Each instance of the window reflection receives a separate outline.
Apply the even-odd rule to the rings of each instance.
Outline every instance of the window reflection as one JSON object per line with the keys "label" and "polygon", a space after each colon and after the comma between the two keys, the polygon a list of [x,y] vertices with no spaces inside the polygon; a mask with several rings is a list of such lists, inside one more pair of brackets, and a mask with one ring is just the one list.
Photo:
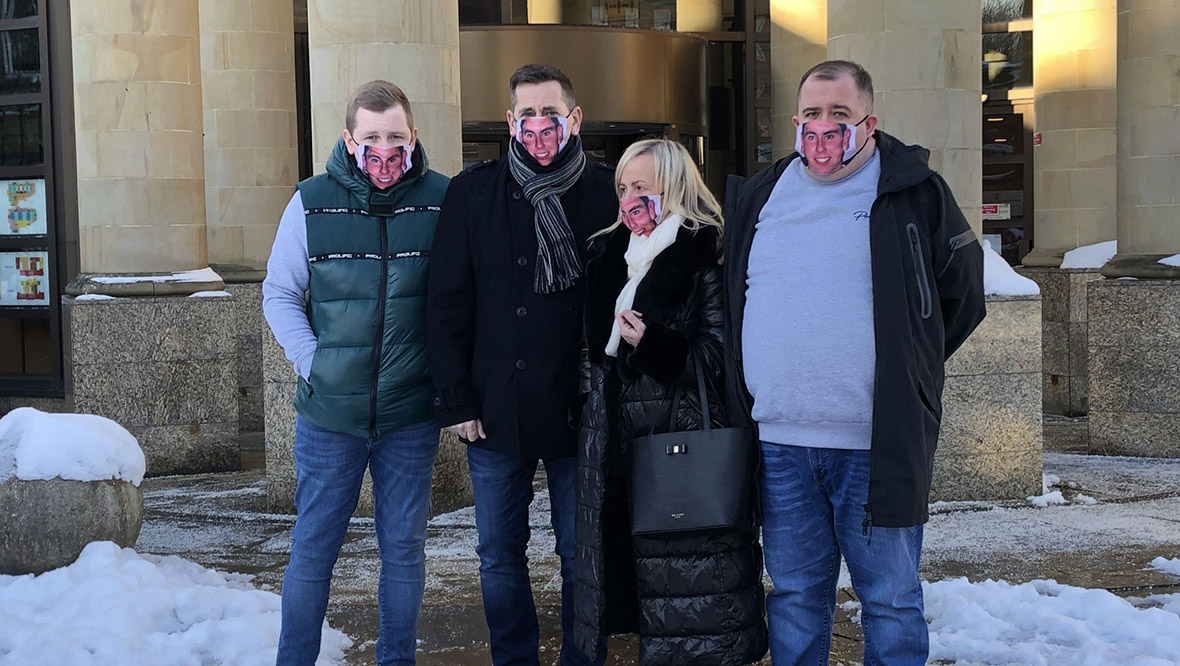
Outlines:
{"label": "window reflection", "polygon": [[0,166],[16,166],[35,165],[43,162],[41,104],[0,106]]}
{"label": "window reflection", "polygon": [[[38,33],[36,28],[0,31],[0,95],[11,94],[36,93],[41,89],[40,59]],[[1,5],[6,0],[0,0]]]}
{"label": "window reflection", "polygon": [[1005,91],[1015,88],[1031,87],[1033,83],[1033,62],[1032,58],[1033,38],[1031,30],[1023,32],[997,33],[983,34],[982,39],[983,50],[982,65],[982,89],[984,93],[989,93]]}

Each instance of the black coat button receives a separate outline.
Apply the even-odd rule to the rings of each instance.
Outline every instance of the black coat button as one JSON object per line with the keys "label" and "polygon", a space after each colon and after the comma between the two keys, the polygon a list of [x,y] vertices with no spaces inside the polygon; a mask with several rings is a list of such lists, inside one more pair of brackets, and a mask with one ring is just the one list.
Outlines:
{"label": "black coat button", "polygon": [[516,264],[521,267],[527,266],[528,262],[528,258],[522,255],[516,259]]}
{"label": "black coat button", "polygon": [[515,366],[517,370],[525,370],[527,366],[526,362],[523,360],[516,360]]}
{"label": "black coat button", "polygon": [[523,307],[516,308],[516,316],[524,318],[527,314],[527,308]]}
{"label": "black coat button", "polygon": [[512,193],[512,197],[517,200],[521,200],[523,196],[522,192],[518,191],[515,191]]}

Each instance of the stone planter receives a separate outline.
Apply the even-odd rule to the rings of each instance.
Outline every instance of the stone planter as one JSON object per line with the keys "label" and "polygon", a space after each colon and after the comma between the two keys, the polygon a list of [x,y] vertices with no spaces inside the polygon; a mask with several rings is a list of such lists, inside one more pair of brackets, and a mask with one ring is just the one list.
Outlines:
{"label": "stone planter", "polygon": [[1039,296],[987,297],[987,317],[947,364],[939,445],[935,455],[932,500],[990,500],[1019,499],[1040,493],[1042,464],[1042,414],[1041,301]]}
{"label": "stone planter", "polygon": [[143,512],[142,493],[138,487],[126,481],[113,479],[85,482],[56,478],[47,480],[29,480],[9,479],[0,483],[0,574],[9,575],[37,574],[72,563],[89,542],[111,540],[124,548],[134,546],[140,531]]}

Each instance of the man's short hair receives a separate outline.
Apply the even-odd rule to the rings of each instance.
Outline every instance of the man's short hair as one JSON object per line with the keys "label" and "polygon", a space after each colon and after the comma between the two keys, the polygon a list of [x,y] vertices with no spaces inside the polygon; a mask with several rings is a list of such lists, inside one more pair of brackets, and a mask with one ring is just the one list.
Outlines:
{"label": "man's short hair", "polygon": [[360,86],[354,93],[347,107],[346,122],[346,128],[351,134],[356,128],[356,116],[359,109],[363,109],[376,113],[382,113],[396,106],[401,106],[406,115],[408,125],[413,130],[414,125],[410,103],[405,93],[396,85],[384,80],[373,80]]}
{"label": "man's short hair", "polygon": [[554,81],[560,84],[563,100],[571,110],[576,104],[573,84],[567,75],[557,67],[540,63],[531,63],[518,68],[512,75],[509,82],[510,92],[510,105],[514,110],[516,103],[516,88],[523,84],[539,84]]}
{"label": "man's short hair", "polygon": [[870,109],[872,108],[874,92],[872,78],[865,68],[855,62],[844,60],[830,60],[818,64],[812,67],[801,77],[797,91],[797,96],[806,81],[811,78],[829,81],[837,80],[843,76],[851,76],[860,94],[866,97]]}

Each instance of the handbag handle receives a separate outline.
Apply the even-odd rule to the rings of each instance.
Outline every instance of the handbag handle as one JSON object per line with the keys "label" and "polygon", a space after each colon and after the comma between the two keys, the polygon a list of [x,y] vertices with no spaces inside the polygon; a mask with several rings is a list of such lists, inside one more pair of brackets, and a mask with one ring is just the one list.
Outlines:
{"label": "handbag handle", "polygon": [[[707,431],[712,430],[710,408],[708,403],[704,375],[697,358],[695,354],[690,354],[696,378],[701,408],[702,424],[702,430]],[[676,420],[683,395],[683,387],[677,384],[674,395],[670,414],[668,432],[674,432],[676,428]],[[654,432],[654,424],[651,432]]]}

